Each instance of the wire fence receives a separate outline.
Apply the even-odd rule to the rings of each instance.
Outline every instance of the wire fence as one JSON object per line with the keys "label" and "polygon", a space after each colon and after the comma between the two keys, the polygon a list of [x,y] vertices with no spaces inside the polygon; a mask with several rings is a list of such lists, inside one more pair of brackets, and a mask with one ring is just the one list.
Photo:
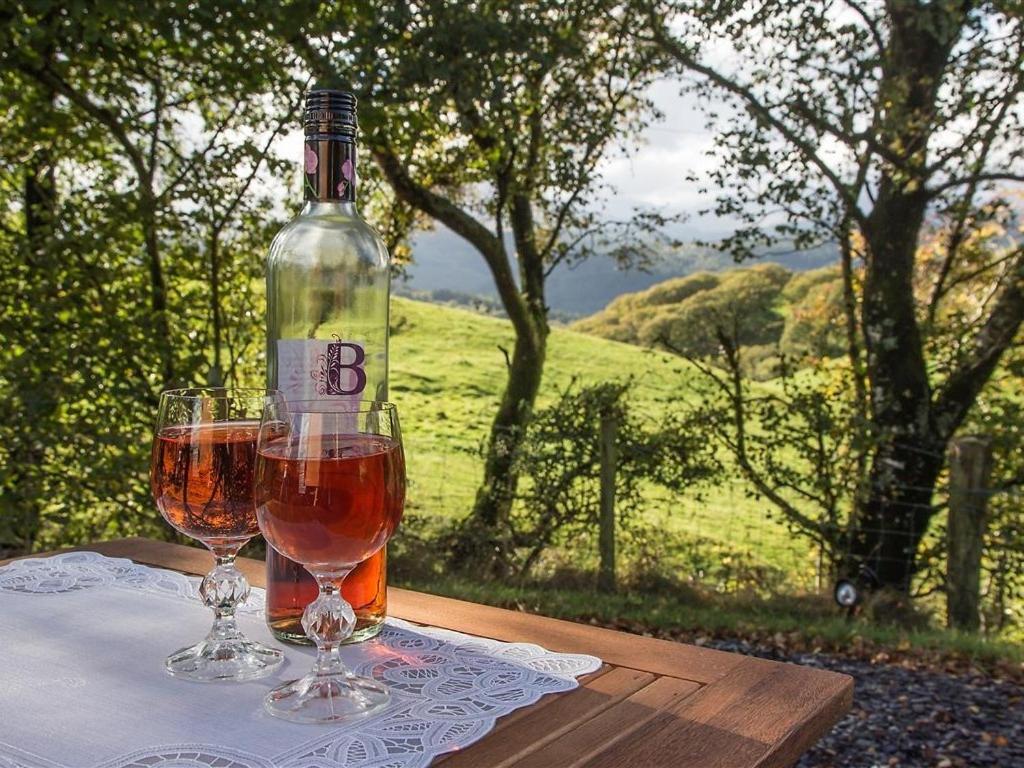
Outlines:
{"label": "wire fence", "polygon": [[[879,526],[857,520],[852,499],[842,519],[822,523],[820,530],[797,525],[738,473],[677,493],[648,482],[642,490],[644,503],[640,514],[619,522],[619,569],[625,583],[646,578],[654,571],[714,593],[754,593],[770,595],[832,594],[840,578],[870,580],[872,572],[905,569],[913,596],[945,620],[949,593],[960,585],[951,584],[950,558],[951,482],[955,482],[947,464],[934,488],[906,483],[889,485]],[[977,582],[966,587],[976,593],[980,629],[995,631],[1024,624],[1024,496],[1020,488],[983,486],[960,488],[960,503],[981,510],[976,559]],[[470,512],[482,475],[481,448],[470,441],[459,450],[439,453],[431,436],[421,436],[410,441],[410,514],[441,527],[457,523]],[[596,574],[598,569],[598,533],[596,521],[581,536],[579,530],[555,542],[530,575],[539,576],[564,571],[566,566]],[[861,572],[844,571],[852,530],[875,543]],[[904,444],[900,448],[946,462],[949,457]],[[813,505],[807,505],[807,516],[813,520]],[[906,557],[908,547],[917,554]]]}

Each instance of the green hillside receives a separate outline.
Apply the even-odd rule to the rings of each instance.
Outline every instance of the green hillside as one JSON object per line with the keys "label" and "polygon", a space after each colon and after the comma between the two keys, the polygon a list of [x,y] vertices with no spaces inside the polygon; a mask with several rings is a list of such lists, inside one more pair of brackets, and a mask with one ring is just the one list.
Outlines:
{"label": "green hillside", "polygon": [[666,280],[640,292],[621,295],[600,312],[576,322],[572,327],[581,332],[643,346],[668,345],[684,354],[702,357],[715,353],[719,347],[718,328],[736,336],[744,348],[751,373],[762,379],[776,375],[772,364],[779,350],[792,358],[804,355],[834,356],[842,353],[841,318],[841,282],[837,266],[830,266],[811,271],[794,273],[773,262],[719,272],[700,272],[684,277]]}
{"label": "green hillside", "polygon": [[[435,520],[461,518],[469,511],[481,472],[480,447],[486,437],[505,379],[505,362],[501,348],[511,349],[512,335],[508,322],[463,310],[397,298],[392,308],[391,396],[401,409],[409,463],[410,513]],[[702,385],[700,375],[685,361],[645,349],[556,327],[552,332],[540,405],[550,404],[574,378],[582,385],[632,377],[635,386],[629,403],[634,412],[654,420],[681,403],[694,399]],[[763,507],[747,498],[738,482],[695,498],[653,499],[650,523],[694,547],[699,540],[702,558],[709,551],[726,558],[736,557],[806,576],[813,565],[813,555],[805,542],[793,539],[782,526],[765,518]]]}
{"label": "green hillside", "polygon": [[[655,570],[676,577],[668,589],[643,580],[630,593],[595,600],[590,580],[577,581],[547,570],[544,588],[445,575],[403,572],[403,583],[414,588],[565,617],[611,621],[633,616],[642,626],[798,632],[844,646],[854,634],[866,632],[881,643],[893,643],[894,630],[849,622],[834,615],[828,599],[792,599],[793,591],[816,589],[817,553],[807,540],[794,535],[738,480],[667,499],[649,489],[646,540],[656,545]],[[437,526],[463,518],[470,509],[481,474],[480,451],[506,378],[503,348],[511,349],[512,334],[507,321],[459,309],[404,299],[392,299],[391,397],[401,408],[409,471],[408,518],[396,546],[416,535],[416,521]],[[604,339],[562,327],[553,330],[540,405],[550,404],[575,377],[581,385],[633,377],[632,410],[655,420],[681,403],[695,399],[703,386],[702,376],[685,361],[632,344]],[[1020,655],[1012,646],[937,632],[913,639],[922,646],[961,649],[970,654]],[[570,551],[552,553],[554,563],[593,573],[595,541],[573,541]],[[818,282],[806,273],[787,283],[788,292],[798,292]],[[677,585],[693,578],[703,588],[688,597]],[[424,546],[437,547],[436,540],[427,537]],[[769,392],[776,382],[757,384]],[[627,540],[622,552],[627,559],[631,551]],[[727,593],[710,600],[709,592]]]}

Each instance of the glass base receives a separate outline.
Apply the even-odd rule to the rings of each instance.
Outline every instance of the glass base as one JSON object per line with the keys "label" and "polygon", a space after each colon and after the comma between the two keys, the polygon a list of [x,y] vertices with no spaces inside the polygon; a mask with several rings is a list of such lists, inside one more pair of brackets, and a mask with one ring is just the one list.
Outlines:
{"label": "glass base", "polygon": [[274,672],[284,659],[282,652],[243,638],[213,640],[207,639],[191,647],[180,649],[166,658],[165,667],[168,673],[175,677],[200,682],[233,681],[246,681],[262,678]]}
{"label": "glass base", "polygon": [[369,678],[360,677],[347,673],[324,675],[311,674],[273,689],[264,699],[264,707],[273,716],[293,722],[308,723],[329,723],[359,718],[378,711],[387,705],[391,697],[386,686]]}

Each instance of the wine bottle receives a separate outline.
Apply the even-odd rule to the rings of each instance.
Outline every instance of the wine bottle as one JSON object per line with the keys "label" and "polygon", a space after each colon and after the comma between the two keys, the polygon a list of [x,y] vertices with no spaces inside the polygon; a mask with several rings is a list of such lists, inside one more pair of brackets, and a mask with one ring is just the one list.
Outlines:
{"label": "wine bottle", "polygon": [[[304,117],[303,208],[274,238],[267,263],[267,386],[281,391],[287,400],[387,400],[390,267],[388,251],[378,234],[359,214],[356,207],[357,175],[356,151],[357,123],[355,95],[345,91],[316,87],[307,94]],[[267,547],[267,620],[274,635],[283,640],[306,642],[300,619],[306,604],[317,596],[317,586],[305,569]],[[352,640],[365,639],[379,633],[386,609],[386,556],[383,551],[350,573],[341,590],[354,607],[358,621]]]}

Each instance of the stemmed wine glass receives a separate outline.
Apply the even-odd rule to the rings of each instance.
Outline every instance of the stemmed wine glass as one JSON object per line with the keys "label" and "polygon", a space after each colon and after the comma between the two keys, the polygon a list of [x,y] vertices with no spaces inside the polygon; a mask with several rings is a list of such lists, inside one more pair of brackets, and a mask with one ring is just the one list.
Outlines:
{"label": "stemmed wine glass", "polygon": [[249,681],[270,674],[283,661],[283,653],[246,638],[237,625],[234,612],[250,593],[249,583],[233,563],[239,551],[258,531],[253,494],[253,477],[260,417],[265,406],[279,398],[275,391],[252,389],[196,388],[165,391],[161,394],[152,452],[150,477],[153,496],[163,517],[174,529],[205,544],[215,556],[215,567],[204,577],[199,592],[204,603],[214,611],[215,619],[207,637],[197,644],[172,653],[164,663],[170,675],[196,681]]}
{"label": "stemmed wine glass", "polygon": [[304,566],[318,582],[320,594],[303,612],[302,626],[319,651],[313,668],[306,676],[273,689],[264,700],[270,714],[292,721],[320,723],[333,722],[372,712],[387,704],[390,692],[380,681],[356,676],[343,665],[339,652],[342,643],[353,631],[356,621],[352,607],[340,594],[339,585],[350,571],[381,549],[396,529],[405,507],[405,464],[397,413],[395,405],[376,401],[347,402],[315,401],[292,402],[276,401],[266,405],[260,430],[256,463],[255,497],[259,526],[268,543],[280,553]]}

